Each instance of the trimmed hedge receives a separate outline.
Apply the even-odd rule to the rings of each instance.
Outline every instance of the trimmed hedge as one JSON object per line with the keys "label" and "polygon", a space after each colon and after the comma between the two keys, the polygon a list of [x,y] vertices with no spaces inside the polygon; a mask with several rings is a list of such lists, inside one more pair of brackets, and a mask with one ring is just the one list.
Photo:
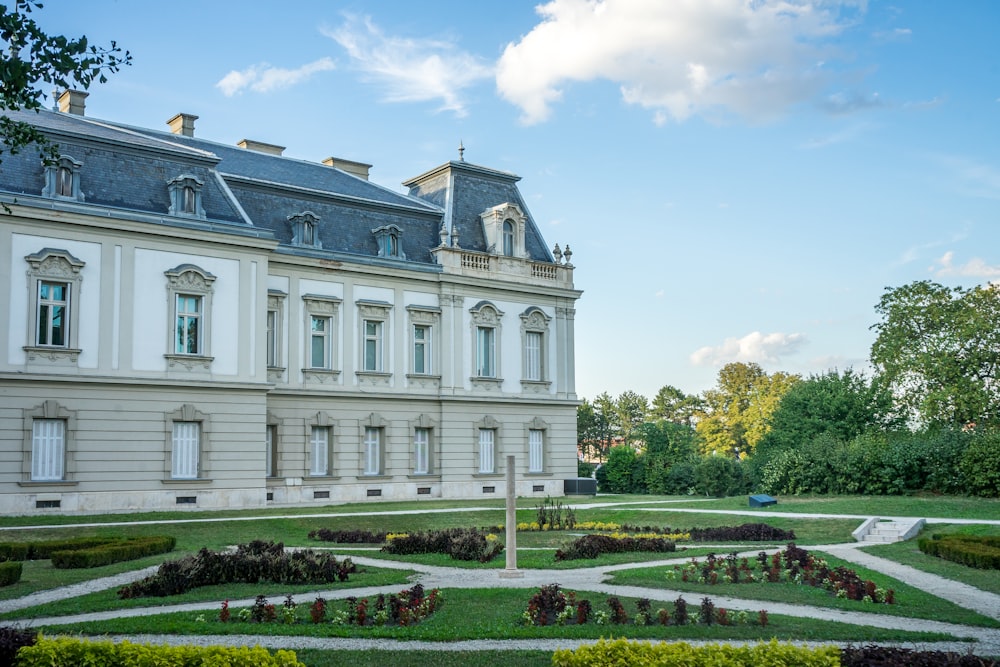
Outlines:
{"label": "trimmed hedge", "polygon": [[918,539],[918,547],[922,552],[971,567],[982,569],[1000,569],[1000,537],[980,536],[952,534],[948,535],[934,535],[931,539],[925,538]]}
{"label": "trimmed hedge", "polygon": [[176,543],[176,539],[171,536],[152,536],[113,542],[99,545],[94,547],[59,551],[52,551],[50,555],[53,567],[62,569],[91,568],[119,562],[134,560],[148,556],[165,553],[172,551]]}
{"label": "trimmed hedge", "polygon": [[[79,567],[90,567],[129,560],[171,551],[174,547],[176,540],[169,536],[151,536],[138,538],[97,538],[93,537],[27,542],[14,542],[0,543],[0,560],[16,561],[57,559],[52,555],[58,553],[60,562],[88,562],[88,556],[74,557],[67,555],[72,552],[107,549],[108,554],[118,551],[122,555],[130,553],[136,554],[90,565],[58,565],[53,561],[53,566],[66,568]],[[109,557],[108,555],[94,555],[89,559],[98,560]]]}
{"label": "trimmed hedge", "polygon": [[0,587],[11,585],[19,581],[22,574],[22,566],[21,562],[13,561],[7,561],[5,562],[0,562]]}
{"label": "trimmed hedge", "polygon": [[97,642],[66,638],[48,639],[41,637],[35,645],[23,647],[17,655],[16,667],[51,667],[55,665],[100,665],[106,667],[187,667],[191,665],[210,667],[304,667],[293,651],[280,650],[273,654],[261,647],[179,646],[157,646],[148,644]]}
{"label": "trimmed hedge", "polygon": [[597,667],[607,665],[631,665],[647,667],[670,667],[676,665],[692,667],[786,667],[791,664],[800,667],[840,667],[840,650],[835,646],[825,646],[812,649],[780,643],[776,640],[751,646],[734,646],[726,644],[712,644],[701,646],[693,646],[684,642],[668,643],[633,642],[622,639],[610,641],[602,639],[593,645],[582,646],[574,650],[563,649],[555,651],[552,660],[553,667]]}

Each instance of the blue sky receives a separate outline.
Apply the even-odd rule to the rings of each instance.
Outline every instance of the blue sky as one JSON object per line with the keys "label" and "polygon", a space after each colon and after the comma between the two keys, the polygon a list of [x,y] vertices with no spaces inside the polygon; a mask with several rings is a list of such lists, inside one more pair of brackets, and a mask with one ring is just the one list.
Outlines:
{"label": "blue sky", "polygon": [[966,287],[1000,279],[1000,60],[995,43],[1000,7],[994,0],[871,2],[860,0],[632,0],[524,2],[299,0],[292,2],[49,0],[36,16],[46,31],[118,43],[132,52],[135,64],[90,91],[87,115],[159,129],[177,112],[197,114],[196,135],[229,144],[245,138],[286,146],[287,156],[318,161],[332,155],[373,164],[372,181],[402,191],[400,182],[453,158],[463,141],[466,161],[516,172],[529,208],[549,244],[571,245],[577,286],[585,292],[577,307],[577,389],[582,397],[633,390],[651,398],[666,383],[695,394],[713,386],[721,364],[753,360],[770,372],[812,373],[867,365],[877,302],[885,288],[925,279]]}

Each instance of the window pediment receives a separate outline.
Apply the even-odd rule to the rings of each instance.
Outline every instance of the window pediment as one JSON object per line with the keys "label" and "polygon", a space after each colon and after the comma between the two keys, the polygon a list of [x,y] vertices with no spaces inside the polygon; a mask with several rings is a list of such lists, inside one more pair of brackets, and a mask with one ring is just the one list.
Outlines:
{"label": "window pediment", "polygon": [[287,219],[292,228],[292,244],[298,246],[314,248],[318,249],[322,248],[322,244],[319,238],[318,224],[321,219],[312,212],[307,210],[301,213],[288,216]]}
{"label": "window pediment", "polygon": [[520,258],[526,258],[525,243],[525,233],[526,217],[523,211],[515,204],[508,202],[491,208],[480,214],[488,253],[505,256]]}

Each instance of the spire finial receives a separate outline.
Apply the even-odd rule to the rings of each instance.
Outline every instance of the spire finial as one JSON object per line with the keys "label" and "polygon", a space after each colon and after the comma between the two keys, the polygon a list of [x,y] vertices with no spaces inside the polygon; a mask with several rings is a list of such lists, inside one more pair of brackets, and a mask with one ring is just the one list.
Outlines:
{"label": "spire finial", "polygon": [[458,149],[459,157],[459,161],[465,162],[464,161],[464,154],[465,148],[460,138],[460,143]]}

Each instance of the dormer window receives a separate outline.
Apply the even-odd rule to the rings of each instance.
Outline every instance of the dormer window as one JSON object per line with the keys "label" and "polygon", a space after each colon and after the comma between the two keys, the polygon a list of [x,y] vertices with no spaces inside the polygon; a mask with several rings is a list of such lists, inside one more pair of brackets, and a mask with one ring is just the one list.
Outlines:
{"label": "dormer window", "polygon": [[489,209],[480,214],[487,246],[487,253],[508,257],[523,258],[527,257],[525,246],[525,229],[527,218],[518,206],[512,203],[505,203]]}
{"label": "dormer window", "polygon": [[53,164],[45,166],[45,174],[46,182],[41,196],[52,198],[83,201],[84,198],[80,189],[80,171],[83,165],[69,156],[63,155]]}
{"label": "dormer window", "polygon": [[378,256],[383,257],[401,259],[406,259],[405,254],[401,248],[401,239],[402,231],[397,225],[389,225],[377,228],[372,231],[376,239],[378,250]]}
{"label": "dormer window", "polygon": [[287,218],[292,228],[292,244],[298,246],[313,248],[321,248],[322,245],[319,239],[317,226],[319,221],[318,217],[310,211],[305,211]]}
{"label": "dormer window", "polygon": [[167,182],[170,198],[170,206],[167,214],[178,216],[188,217],[205,218],[205,212],[202,205],[202,189],[204,182],[191,175],[181,175]]}

